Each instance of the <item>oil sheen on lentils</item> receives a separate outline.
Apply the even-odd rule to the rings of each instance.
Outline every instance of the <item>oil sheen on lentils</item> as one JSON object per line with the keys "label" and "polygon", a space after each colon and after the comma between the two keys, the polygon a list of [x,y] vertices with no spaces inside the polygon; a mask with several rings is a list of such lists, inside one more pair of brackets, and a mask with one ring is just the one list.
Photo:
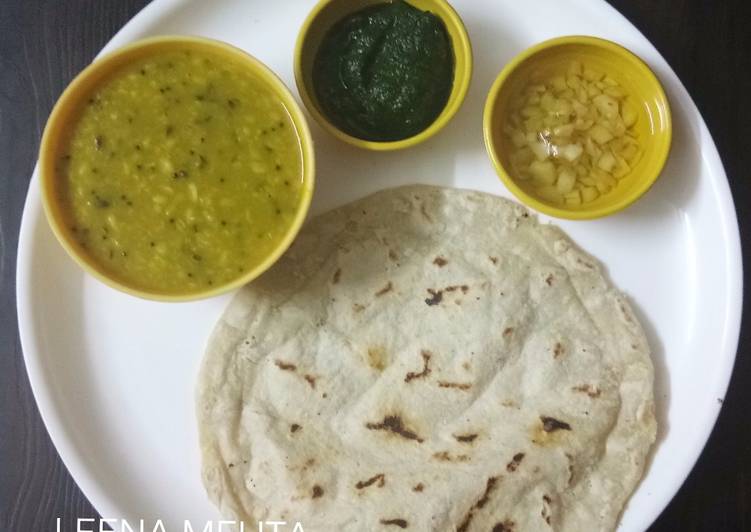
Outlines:
{"label": "oil sheen on lentils", "polygon": [[193,50],[164,52],[141,60],[120,71],[91,95],[69,132],[58,170],[70,225],[80,244],[101,267],[130,285],[177,294],[201,291],[236,278],[257,266],[283,238],[293,222],[302,195],[302,167],[299,139],[286,109],[262,80],[225,57]]}

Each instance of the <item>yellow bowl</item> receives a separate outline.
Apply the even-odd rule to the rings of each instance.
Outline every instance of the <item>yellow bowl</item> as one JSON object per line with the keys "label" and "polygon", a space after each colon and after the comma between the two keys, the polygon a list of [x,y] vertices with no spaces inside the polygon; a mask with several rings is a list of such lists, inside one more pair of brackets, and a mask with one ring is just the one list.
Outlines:
{"label": "yellow bowl", "polygon": [[[656,76],[642,60],[628,50],[613,42],[588,36],[567,36],[546,41],[528,49],[516,57],[501,71],[490,91],[484,108],[483,127],[486,147],[498,175],[511,192],[522,202],[541,212],[555,217],[571,219],[594,219],[621,211],[641,197],[657,179],[664,166],[670,150],[672,131],[670,108],[666,95]],[[533,190],[515,179],[509,160],[510,142],[503,133],[503,127],[509,112],[509,103],[514,96],[524,89],[532,76],[548,76],[565,70],[573,59],[601,71],[615,80],[639,105],[637,122],[634,127],[638,135],[644,154],[628,175],[622,179],[614,189],[593,201],[576,206],[561,206],[535,196]]]}
{"label": "yellow bowl", "polygon": [[314,60],[323,39],[330,28],[347,15],[372,5],[384,3],[384,0],[320,0],[307,17],[298,35],[294,57],[294,69],[296,84],[305,106],[316,121],[327,131],[342,141],[361,148],[379,151],[397,150],[411,147],[433,136],[447,124],[460,108],[469,88],[472,71],[472,51],[468,35],[460,17],[446,0],[408,0],[408,3],[421,10],[432,12],[442,20],[448,32],[454,52],[454,75],[453,86],[447,103],[441,113],[430,126],[416,135],[397,141],[368,141],[349,135],[328,120],[321,108],[317,99],[312,80],[312,75]]}
{"label": "yellow bowl", "polygon": [[[43,205],[49,223],[57,239],[70,256],[87,272],[111,287],[126,293],[143,298],[161,301],[187,301],[215,296],[243,285],[256,278],[271,266],[284,252],[295,238],[306,216],[311,200],[315,176],[313,143],[304,114],[285,85],[269,68],[245,52],[226,43],[204,38],[181,36],[162,36],[137,41],[99,58],[80,73],[65,90],[54,107],[47,122],[41,142],[39,160],[39,168]],[[117,71],[135,60],[166,50],[205,50],[234,60],[247,66],[248,70],[267,84],[286,108],[293,122],[301,145],[303,173],[303,188],[301,200],[291,226],[283,238],[261,264],[239,277],[210,289],[182,294],[149,290],[127,283],[115,277],[86,253],[71,233],[69,226],[64,221],[64,214],[59,199],[55,165],[63,145],[66,129],[74,120],[79,106],[89,98],[90,93]]]}

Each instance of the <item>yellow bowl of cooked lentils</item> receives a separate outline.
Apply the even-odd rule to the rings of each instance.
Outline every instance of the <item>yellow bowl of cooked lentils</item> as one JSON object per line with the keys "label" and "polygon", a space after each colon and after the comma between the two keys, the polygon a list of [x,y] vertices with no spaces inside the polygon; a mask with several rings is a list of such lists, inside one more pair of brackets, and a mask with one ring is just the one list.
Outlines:
{"label": "yellow bowl of cooked lentils", "polygon": [[288,89],[270,69],[245,52],[223,42],[198,37],[164,36],[134,42],[96,60],[76,77],[57,102],[46,125],[41,144],[39,165],[43,205],[52,230],[65,250],[86,271],[113,288],[143,298],[165,301],[187,301],[216,295],[248,283],[269,268],[289,246],[302,225],[313,194],[314,160],[312,141],[305,118]]}
{"label": "yellow bowl of cooked lentils", "polygon": [[513,59],[499,74],[488,95],[483,116],[484,139],[488,153],[501,180],[520,201],[541,212],[555,217],[571,219],[594,219],[621,211],[641,197],[652,185],[662,171],[670,150],[672,131],[670,107],[664,91],[657,77],[641,59],[620,45],[603,39],[585,36],[567,36],[546,41],[530,48]]}

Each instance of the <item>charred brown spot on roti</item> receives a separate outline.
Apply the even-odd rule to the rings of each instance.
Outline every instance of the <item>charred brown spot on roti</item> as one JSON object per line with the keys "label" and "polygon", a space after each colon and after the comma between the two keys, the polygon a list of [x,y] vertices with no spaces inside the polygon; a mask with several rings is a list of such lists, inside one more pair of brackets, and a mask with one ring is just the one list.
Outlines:
{"label": "charred brown spot on roti", "polygon": [[333,284],[338,284],[340,280],[341,276],[341,268],[339,268],[334,272],[333,276],[332,281]]}
{"label": "charred brown spot on roti", "polygon": [[548,433],[554,432],[560,430],[565,430],[572,431],[570,424],[548,416],[540,416],[541,421],[543,430]]}
{"label": "charred brown spot on roti", "polygon": [[424,488],[425,487],[423,483],[419,483],[413,487],[412,490],[412,491],[417,492],[423,492]]}
{"label": "charred brown spot on roti", "polygon": [[456,455],[452,455],[446,451],[441,451],[433,454],[433,458],[439,461],[450,462],[466,462],[470,461],[470,457],[464,454]]}
{"label": "charred brown spot on roti", "polygon": [[505,328],[502,334],[504,338],[508,339],[513,333],[514,332],[514,328],[510,327],[506,327],[508,328]]}
{"label": "charred brown spot on roti", "polygon": [[298,423],[294,423],[290,425],[290,432],[293,433],[297,432],[298,431],[302,428],[301,425],[297,424]]}
{"label": "charred brown spot on roti", "polygon": [[427,290],[431,297],[425,299],[425,303],[429,306],[438,305],[442,300],[443,296],[443,292],[440,290],[436,291],[432,289],[427,289]]}
{"label": "charred brown spot on roti", "polygon": [[389,281],[385,286],[375,293],[376,296],[379,297],[393,290],[393,285],[391,281]]}
{"label": "charred brown spot on roti", "polygon": [[518,408],[518,404],[515,401],[508,399],[501,402],[501,405],[508,408]]}
{"label": "charred brown spot on roti", "polygon": [[553,354],[554,358],[557,358],[563,354],[564,354],[565,350],[563,346],[560,342],[556,342],[553,348]]}
{"label": "charred brown spot on roti", "polygon": [[576,386],[572,388],[573,391],[581,393],[585,393],[587,395],[592,399],[597,398],[601,395],[601,390],[596,386],[591,385],[587,384]]}
{"label": "charred brown spot on roti", "polygon": [[585,261],[580,258],[577,258],[576,261],[579,265],[591,270],[594,269],[594,265],[589,262]]}
{"label": "charred brown spot on roti", "polygon": [[497,484],[500,479],[500,476],[488,478],[486,484],[486,488],[481,498],[476,502],[475,507],[477,509],[482,509],[489,500],[490,495],[495,488]]}
{"label": "charred brown spot on roti", "polygon": [[277,359],[276,361],[275,359],[275,365],[279,368],[284,371],[296,371],[297,368],[295,364],[285,362]]}
{"label": "charred brown spot on roti", "polygon": [[474,516],[474,512],[470,510],[465,516],[465,517],[461,523],[456,529],[456,532],[465,532],[467,531],[472,519]]}
{"label": "charred brown spot on roti", "polygon": [[321,486],[320,486],[316,484],[316,485],[313,486],[312,491],[312,498],[314,499],[322,497],[324,493],[324,491]]}
{"label": "charred brown spot on roti", "polygon": [[423,439],[418,436],[415,432],[405,427],[403,421],[399,415],[386,415],[382,422],[376,423],[368,422],[365,427],[371,430],[379,430],[391,432],[404,438],[422,443]]}
{"label": "charred brown spot on roti", "polygon": [[422,350],[421,355],[423,359],[423,369],[419,373],[415,372],[408,372],[405,377],[404,382],[408,383],[415,379],[422,378],[427,376],[431,373],[431,369],[429,367],[429,363],[432,353],[426,350]]}
{"label": "charred brown spot on roti", "polygon": [[458,435],[454,435],[454,437],[458,442],[465,443],[472,443],[478,436],[478,434],[474,433],[472,434]]}
{"label": "charred brown spot on roti", "polygon": [[448,262],[445,258],[441,256],[437,256],[433,261],[433,264],[439,267],[444,267]]}
{"label": "charred brown spot on roti", "polygon": [[551,512],[549,506],[551,503],[551,499],[548,495],[543,495],[543,506],[541,510],[541,516],[545,521],[549,525],[551,525]]}
{"label": "charred brown spot on roti", "polygon": [[397,526],[405,530],[408,526],[408,522],[405,519],[397,518],[395,519],[380,519],[380,523],[384,525],[390,525]]}
{"label": "charred brown spot on roti", "polygon": [[438,381],[439,387],[444,388],[458,389],[459,390],[465,391],[470,389],[472,385],[471,383],[452,382],[446,381]]}
{"label": "charred brown spot on roti", "polygon": [[393,261],[397,261],[398,260],[398,256],[396,253],[393,249],[389,249],[388,251],[388,255],[389,259]]}
{"label": "charred brown spot on roti", "polygon": [[466,294],[469,290],[469,286],[467,285],[452,285],[445,288],[444,287],[444,291],[449,292],[453,292],[459,290],[461,290],[463,294]]}
{"label": "charred brown spot on roti", "polygon": [[373,368],[381,372],[386,366],[386,353],[384,348],[377,346],[368,348],[367,352],[368,364]]}
{"label": "charred brown spot on roti", "polygon": [[560,445],[565,437],[565,432],[573,430],[570,424],[564,421],[548,416],[540,416],[540,421],[533,426],[531,442],[539,446]]}
{"label": "charred brown spot on roti", "polygon": [[358,481],[355,486],[358,490],[363,489],[377,483],[377,487],[383,487],[385,484],[385,476],[382,472],[364,481]]}
{"label": "charred brown spot on roti", "polygon": [[546,278],[545,281],[548,286],[552,286],[554,279],[554,278],[553,274],[549,274]]}
{"label": "charred brown spot on roti", "polygon": [[498,257],[490,256],[489,255],[489,260],[495,265],[497,265],[499,260]]}
{"label": "charred brown spot on roti", "polygon": [[492,532],[513,532],[515,525],[513,521],[507,519],[502,522],[496,523],[493,527]]}
{"label": "charred brown spot on roti", "polygon": [[461,523],[456,529],[456,532],[465,532],[468,530],[474,515],[475,511],[483,508],[489,500],[491,493],[495,490],[500,477],[489,477],[487,480],[485,490],[481,496],[468,511]]}
{"label": "charred brown spot on roti", "polygon": [[353,312],[358,313],[362,312],[366,307],[364,305],[357,303],[356,303],[352,305]]}
{"label": "charred brown spot on roti", "polygon": [[313,376],[309,374],[305,374],[304,377],[305,381],[313,388],[315,389],[316,385],[316,378]]}
{"label": "charred brown spot on roti", "polygon": [[508,472],[515,472],[518,468],[525,456],[525,453],[518,453],[513,456],[511,461],[507,464],[506,468]]}

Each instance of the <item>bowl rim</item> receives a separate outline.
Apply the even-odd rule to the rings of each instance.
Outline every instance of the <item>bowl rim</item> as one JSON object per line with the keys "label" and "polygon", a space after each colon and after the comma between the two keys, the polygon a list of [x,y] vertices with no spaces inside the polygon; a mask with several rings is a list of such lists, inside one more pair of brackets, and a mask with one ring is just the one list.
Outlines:
{"label": "bowl rim", "polygon": [[[230,291],[250,282],[270,268],[289,247],[299,232],[309,210],[315,182],[315,157],[312,138],[306,118],[291,92],[277,74],[261,61],[249,53],[224,41],[194,35],[162,35],[137,40],[99,57],[83,69],[68,85],[55,103],[44,128],[39,150],[39,184],[45,216],[56,238],[71,258],[85,271],[106,285],[121,292],[147,300],[166,302],[184,302],[210,298]],[[284,105],[295,127],[300,145],[302,169],[302,192],[295,217],[281,241],[263,261],[240,277],[208,289],[185,293],[168,293],[141,288],[128,284],[109,275],[97,267],[97,261],[79,251],[70,234],[56,216],[53,205],[60,205],[53,197],[55,145],[59,137],[65,112],[78,102],[89,80],[125,56],[153,47],[157,53],[161,47],[180,44],[211,49],[234,57],[265,82]],[[104,80],[112,72],[103,74]]]}
{"label": "bowl rim", "polygon": [[374,151],[393,151],[408,148],[418,144],[435,135],[451,121],[462,105],[468,92],[473,72],[473,51],[467,30],[460,16],[447,0],[429,0],[444,7],[448,20],[441,18],[444,23],[451,24],[456,28],[461,50],[454,50],[455,57],[460,54],[465,57],[466,72],[458,82],[455,76],[449,99],[441,113],[427,128],[413,136],[395,141],[373,141],[363,139],[347,134],[332,123],[318,108],[305,83],[302,61],[303,49],[313,23],[324,9],[331,3],[339,0],[319,0],[309,13],[299,30],[295,45],[293,66],[296,85],[304,106],[322,128],[336,138],[353,146]]}
{"label": "bowl rim", "polygon": [[[483,134],[486,150],[500,179],[513,194],[525,204],[545,214],[558,218],[573,220],[588,220],[605,217],[624,210],[643,196],[657,180],[665,166],[672,147],[672,114],[669,101],[662,85],[654,71],[637,55],[625,47],[613,41],[599,37],[584,35],[568,35],[543,41],[528,48],[514,57],[501,71],[496,78],[488,93],[483,113]],[[654,89],[656,98],[664,112],[662,116],[664,124],[663,132],[666,148],[658,154],[653,171],[644,178],[640,179],[630,192],[619,200],[596,208],[584,210],[573,210],[552,206],[529,194],[521,188],[506,170],[495,147],[492,125],[492,119],[500,93],[506,81],[519,66],[534,56],[546,50],[573,44],[597,47],[625,57],[633,62],[643,78],[647,80]]]}

